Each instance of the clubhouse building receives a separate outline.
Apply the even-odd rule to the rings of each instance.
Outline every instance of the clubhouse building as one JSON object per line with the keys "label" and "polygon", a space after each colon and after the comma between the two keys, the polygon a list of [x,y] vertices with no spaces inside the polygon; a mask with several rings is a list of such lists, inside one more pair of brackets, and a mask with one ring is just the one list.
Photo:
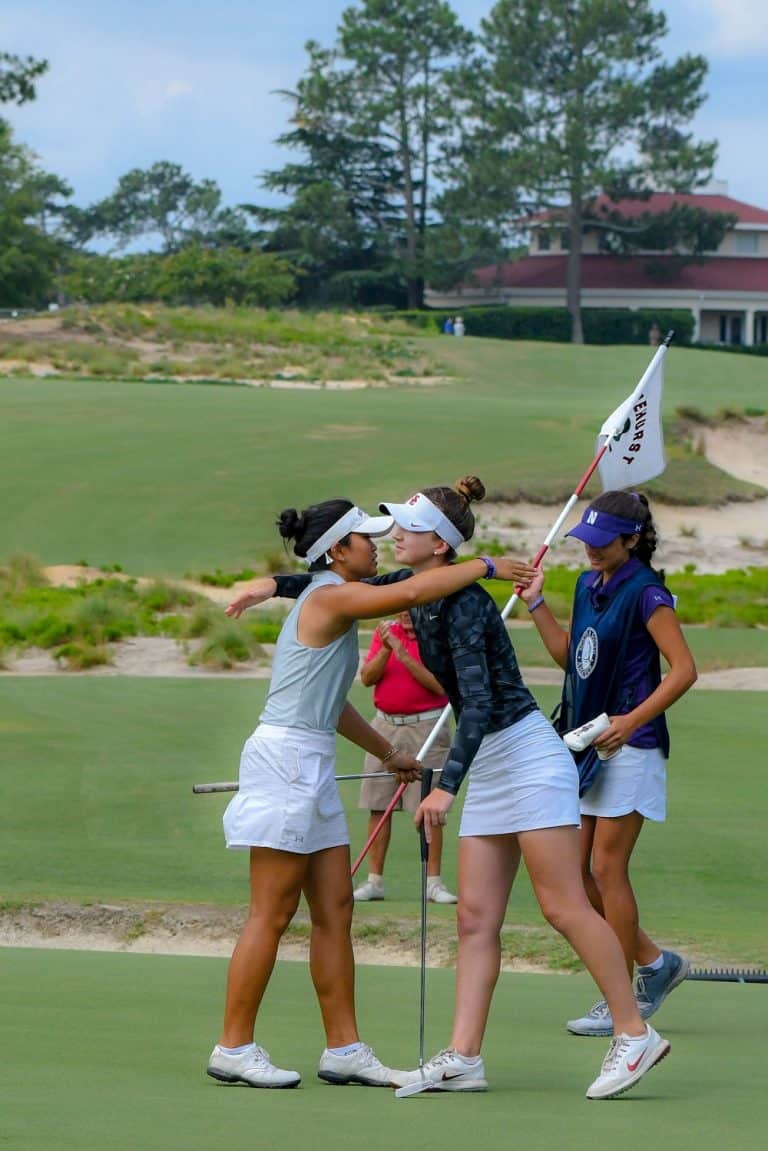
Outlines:
{"label": "clubhouse building", "polygon": [[[667,253],[647,252],[624,257],[603,250],[604,229],[586,224],[583,240],[581,301],[584,308],[663,308],[691,310],[695,323],[692,340],[709,344],[750,345],[768,343],[768,211],[730,198],[723,183],[698,194],[654,193],[649,200],[610,202],[605,196],[597,199],[594,214],[616,209],[625,219],[667,210],[674,204],[689,205],[734,216],[736,223],[727,231],[718,249],[697,262],[680,267],[676,257]],[[459,310],[482,305],[538,306],[565,307],[568,232],[561,216],[547,211],[527,221],[530,237],[529,255],[517,260],[477,269],[468,282],[447,291],[425,290],[426,306]]]}

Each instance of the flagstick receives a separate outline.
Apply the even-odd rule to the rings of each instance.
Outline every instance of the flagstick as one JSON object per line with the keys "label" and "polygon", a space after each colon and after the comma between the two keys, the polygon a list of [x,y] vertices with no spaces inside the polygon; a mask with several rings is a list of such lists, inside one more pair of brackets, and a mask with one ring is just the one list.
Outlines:
{"label": "flagstick", "polygon": [[[665,356],[675,331],[670,330],[658,348],[641,379],[629,398],[620,409],[621,417],[605,439],[591,463],[582,476],[548,533],[532,561],[533,566],[539,567],[543,559],[608,449],[612,438],[621,432],[624,410],[630,407],[654,373],[659,361]],[[401,784],[384,812],[353,865],[350,873],[354,876],[376,838],[405,790],[406,784]],[[451,713],[451,706],[447,705],[416,758],[422,759],[431,748],[434,741]],[[517,588],[501,612],[502,619],[506,620],[520,596]]]}

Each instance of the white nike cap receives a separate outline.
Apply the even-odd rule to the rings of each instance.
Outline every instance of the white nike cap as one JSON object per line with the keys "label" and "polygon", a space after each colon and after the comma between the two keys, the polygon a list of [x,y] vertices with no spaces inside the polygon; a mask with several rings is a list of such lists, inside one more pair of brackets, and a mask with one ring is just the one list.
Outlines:
{"label": "white nike cap", "polygon": [[454,549],[458,549],[465,540],[456,527],[432,501],[422,493],[416,493],[404,504],[389,503],[383,502],[379,504],[379,510],[388,513],[403,530],[418,532],[434,532]]}
{"label": "white nike cap", "polygon": [[338,520],[307,550],[306,561],[311,564],[317,560],[336,543],[351,533],[362,534],[371,537],[379,537],[387,534],[393,526],[393,520],[390,515],[374,517],[369,516],[359,507],[354,506],[350,509]]}

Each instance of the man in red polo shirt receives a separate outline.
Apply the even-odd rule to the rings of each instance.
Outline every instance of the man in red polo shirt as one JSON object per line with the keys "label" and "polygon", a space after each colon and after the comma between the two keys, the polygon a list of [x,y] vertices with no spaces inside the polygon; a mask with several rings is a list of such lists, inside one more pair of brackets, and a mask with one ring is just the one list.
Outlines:
{"label": "man in red polo shirt", "polygon": [[[438,682],[422,663],[409,612],[402,612],[395,622],[383,623],[377,628],[360,674],[364,686],[374,686],[373,701],[377,711],[371,725],[399,749],[417,755],[449,700]],[[383,870],[392,827],[389,820],[372,844],[369,854],[369,873],[367,881],[354,891],[355,901],[384,900]],[[368,835],[373,831],[394,793],[397,783],[394,776],[390,779],[365,779],[361,786],[359,806],[370,811]],[[435,903],[456,903],[457,899],[446,887],[441,878],[442,827],[434,827],[427,865],[427,895]],[[445,723],[424,761],[425,766],[433,769],[442,768],[450,747],[450,727]],[[414,813],[420,801],[420,783],[407,786],[397,808]],[[365,774],[381,771],[380,761],[367,754],[363,765]]]}

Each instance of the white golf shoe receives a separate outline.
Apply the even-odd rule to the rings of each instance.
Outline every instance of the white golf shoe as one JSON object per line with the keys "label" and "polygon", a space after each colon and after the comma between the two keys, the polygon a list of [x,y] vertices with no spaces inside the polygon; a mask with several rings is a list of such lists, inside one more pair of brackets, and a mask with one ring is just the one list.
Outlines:
{"label": "white golf shoe", "polygon": [[610,1099],[622,1094],[635,1085],[649,1070],[663,1059],[670,1051],[670,1043],[661,1037],[650,1025],[646,1023],[646,1033],[635,1038],[623,1033],[614,1037],[602,1065],[600,1074],[587,1090],[586,1097],[590,1099]]}
{"label": "white golf shoe", "polygon": [[418,1077],[415,1082],[419,1081],[429,1083],[423,1090],[430,1091],[455,1092],[463,1091],[470,1092],[481,1092],[487,1090],[488,1084],[483,1060],[480,1056],[470,1057],[464,1056],[452,1049],[445,1049],[423,1064],[422,1068],[412,1074]]}
{"label": "white golf shoe", "polygon": [[357,1085],[377,1087],[403,1087],[419,1078],[418,1072],[412,1072],[396,1070],[383,1065],[369,1046],[362,1044],[360,1048],[346,1055],[335,1054],[326,1048],[322,1053],[317,1070],[318,1078],[334,1085]]}
{"label": "white golf shoe", "polygon": [[458,900],[456,895],[449,891],[445,884],[440,877],[434,877],[427,880],[427,897],[430,902],[441,904],[456,904]]}
{"label": "white golf shoe", "polygon": [[385,900],[383,884],[369,879],[356,888],[353,893],[353,898],[355,902]]}
{"label": "white golf shoe", "polygon": [[240,1084],[260,1088],[290,1088],[298,1086],[301,1080],[300,1074],[296,1071],[279,1068],[273,1065],[267,1052],[255,1044],[245,1052],[238,1054],[229,1054],[218,1045],[215,1046],[209,1059],[207,1074],[218,1081],[228,1084]]}

